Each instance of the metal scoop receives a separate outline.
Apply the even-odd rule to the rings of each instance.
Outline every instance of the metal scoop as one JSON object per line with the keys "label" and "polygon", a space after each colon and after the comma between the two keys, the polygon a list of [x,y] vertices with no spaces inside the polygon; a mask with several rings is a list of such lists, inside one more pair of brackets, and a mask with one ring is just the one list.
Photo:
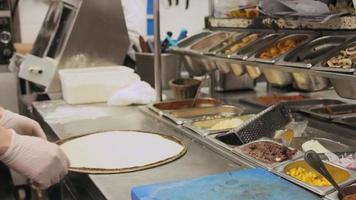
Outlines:
{"label": "metal scoop", "polygon": [[332,177],[317,153],[311,149],[304,154],[304,158],[307,163],[314,169],[318,172],[332,184],[337,191],[338,191],[342,198],[341,199],[345,196],[345,195],[344,191],[343,191]]}

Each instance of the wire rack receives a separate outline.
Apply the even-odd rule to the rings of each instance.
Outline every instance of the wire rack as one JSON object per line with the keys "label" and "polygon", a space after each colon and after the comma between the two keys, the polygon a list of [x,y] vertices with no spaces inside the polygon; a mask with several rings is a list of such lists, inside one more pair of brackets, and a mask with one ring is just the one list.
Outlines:
{"label": "wire rack", "polygon": [[244,144],[254,141],[263,137],[273,138],[275,131],[285,127],[288,123],[292,121],[292,117],[289,110],[284,105],[280,104],[275,105],[271,106],[258,114],[254,117],[249,120],[242,126],[236,129],[231,130],[229,133],[234,133],[240,140]]}

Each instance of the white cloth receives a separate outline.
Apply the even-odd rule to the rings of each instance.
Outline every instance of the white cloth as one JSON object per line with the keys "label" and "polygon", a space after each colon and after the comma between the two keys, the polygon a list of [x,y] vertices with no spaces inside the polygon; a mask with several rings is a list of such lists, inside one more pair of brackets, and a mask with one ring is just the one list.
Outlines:
{"label": "white cloth", "polygon": [[156,99],[155,94],[155,90],[147,83],[143,81],[137,81],[130,85],[117,91],[110,97],[108,101],[108,105],[117,106],[125,106],[133,104],[148,104],[154,102]]}
{"label": "white cloth", "polygon": [[14,113],[8,110],[5,110],[2,115],[1,119],[0,120],[0,125],[8,129],[13,129],[18,133],[24,135],[34,136],[46,139],[46,135],[45,134],[38,122],[24,116]]}
{"label": "white cloth", "polygon": [[36,137],[18,135],[14,130],[11,130],[11,143],[8,149],[4,154],[0,156],[0,160],[12,169],[24,175],[29,178],[41,189],[45,189],[54,184],[57,183],[67,174],[69,165],[69,160],[60,148],[55,144],[49,142],[43,139]]}

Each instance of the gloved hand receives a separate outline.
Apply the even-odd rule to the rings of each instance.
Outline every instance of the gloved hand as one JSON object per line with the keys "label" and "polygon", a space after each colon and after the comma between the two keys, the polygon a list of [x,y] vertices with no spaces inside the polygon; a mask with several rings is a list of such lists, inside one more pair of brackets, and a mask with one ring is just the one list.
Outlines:
{"label": "gloved hand", "polygon": [[[55,144],[49,142],[37,137],[25,136],[16,134],[14,130],[7,130],[10,138],[11,136],[11,141],[7,151],[0,156],[0,160],[9,167],[31,179],[40,189],[45,189],[54,184],[57,183],[67,174],[69,165],[69,160],[60,148]],[[0,130],[0,134],[4,134],[3,131]]]}
{"label": "gloved hand", "polygon": [[14,129],[18,134],[25,135],[40,137],[40,138],[47,139],[45,134],[38,122],[26,117],[1,108],[0,111],[0,125],[8,129]]}

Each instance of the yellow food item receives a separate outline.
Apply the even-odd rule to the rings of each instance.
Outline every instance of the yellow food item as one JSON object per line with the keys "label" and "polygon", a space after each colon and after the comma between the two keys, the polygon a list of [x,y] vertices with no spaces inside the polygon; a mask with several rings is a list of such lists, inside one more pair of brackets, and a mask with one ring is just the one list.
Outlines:
{"label": "yellow food item", "polygon": [[331,186],[331,185],[325,178],[320,175],[316,173],[305,169],[306,168],[300,167],[295,167],[297,168],[293,168],[288,171],[287,174],[299,180],[312,185],[321,187],[326,186]]}
{"label": "yellow food item", "polygon": [[235,53],[246,46],[253,42],[258,38],[258,34],[252,34],[250,35],[249,35],[245,37],[239,42],[236,43],[224,51],[225,54],[231,54]]}
{"label": "yellow food item", "polygon": [[232,118],[230,119],[226,119],[219,122],[212,126],[209,130],[217,130],[230,129],[238,127],[242,125],[244,121],[239,118]]}

